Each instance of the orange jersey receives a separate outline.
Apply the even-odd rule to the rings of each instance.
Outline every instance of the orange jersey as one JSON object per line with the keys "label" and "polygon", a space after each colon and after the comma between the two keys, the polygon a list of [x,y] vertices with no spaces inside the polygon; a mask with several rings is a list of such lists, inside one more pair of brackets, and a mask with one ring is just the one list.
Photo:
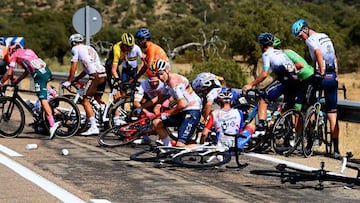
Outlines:
{"label": "orange jersey", "polygon": [[0,59],[5,59],[6,55],[10,54],[8,52],[8,47],[0,45]]}
{"label": "orange jersey", "polygon": [[161,58],[162,59],[167,60],[165,61],[169,62],[169,60],[165,51],[158,45],[150,41],[148,41],[146,45],[146,54],[145,61],[147,68],[147,72],[146,72],[148,76],[153,75],[150,70],[150,66],[154,63],[153,62]]}

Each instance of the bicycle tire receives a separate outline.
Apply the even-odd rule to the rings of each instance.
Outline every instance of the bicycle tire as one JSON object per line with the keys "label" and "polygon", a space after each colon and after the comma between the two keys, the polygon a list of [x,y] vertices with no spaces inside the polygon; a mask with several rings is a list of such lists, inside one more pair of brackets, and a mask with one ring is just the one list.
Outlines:
{"label": "bicycle tire", "polygon": [[153,146],[152,146],[147,149],[134,153],[130,155],[130,160],[144,162],[158,162],[159,160],[159,155],[158,157],[159,151]]}
{"label": "bicycle tire", "polygon": [[313,147],[314,139],[319,136],[317,134],[316,136],[315,126],[317,118],[316,117],[316,110],[314,106],[310,106],[306,112],[306,115],[304,124],[303,131],[302,148],[304,157],[307,157],[305,158],[312,156],[313,152]]}
{"label": "bicycle tire", "polygon": [[15,99],[14,98],[5,96],[0,98],[0,135],[4,137],[11,138],[17,137],[23,130],[25,125],[25,115],[24,110],[20,103]]}
{"label": "bicycle tire", "polygon": [[271,145],[274,151],[279,154],[284,154],[288,156],[289,155],[294,152],[301,143],[302,136],[302,130],[298,131],[301,133],[300,135],[296,135],[295,119],[298,117],[298,122],[300,122],[299,126],[303,126],[303,116],[301,112],[297,110],[293,109],[289,109],[280,115],[280,117],[276,119],[272,129]]}
{"label": "bicycle tire", "polygon": [[217,151],[208,153],[195,151],[196,152],[190,152],[182,154],[173,158],[173,162],[177,165],[190,168],[200,168],[213,167],[223,165],[231,161],[231,154],[228,152],[223,152]]}
{"label": "bicycle tire", "polygon": [[98,142],[101,146],[110,147],[115,147],[122,146],[128,144],[132,142],[140,137],[139,133],[135,132],[122,132],[121,129],[122,126],[115,126],[109,129],[108,129],[101,134],[98,138]]}
{"label": "bicycle tire", "polygon": [[331,133],[330,132],[330,125],[329,120],[328,120],[326,115],[323,115],[324,123],[322,130],[322,135],[321,139],[322,141],[325,145],[325,149],[327,154],[332,154],[333,149]]}
{"label": "bicycle tire", "polygon": [[[71,137],[75,135],[79,132],[80,126],[81,121],[80,112],[77,106],[74,102],[69,99],[65,97],[56,97],[49,102],[49,103],[53,113],[54,121],[56,122],[60,121],[61,123],[60,127],[55,131],[55,135],[60,138],[67,138]],[[47,120],[45,121],[46,125],[49,130],[49,125]]]}
{"label": "bicycle tire", "polygon": [[130,119],[132,112],[133,108],[133,104],[130,100],[125,98],[121,98],[108,110],[109,116],[109,124],[112,126],[114,126],[114,117],[116,112],[118,112],[121,120],[125,121],[127,123],[132,119]]}

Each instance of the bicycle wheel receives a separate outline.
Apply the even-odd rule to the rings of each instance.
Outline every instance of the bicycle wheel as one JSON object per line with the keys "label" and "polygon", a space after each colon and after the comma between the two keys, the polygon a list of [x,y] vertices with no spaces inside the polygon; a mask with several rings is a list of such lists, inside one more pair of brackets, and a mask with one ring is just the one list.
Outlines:
{"label": "bicycle wheel", "polygon": [[302,136],[302,132],[301,128],[303,125],[303,116],[301,112],[297,110],[293,109],[289,109],[282,114],[275,122],[273,126],[272,131],[271,145],[273,149],[276,153],[281,154],[289,155],[294,152],[301,143]]}
{"label": "bicycle wheel", "polygon": [[130,143],[141,136],[139,134],[137,131],[127,132],[125,130],[125,132],[121,130],[122,126],[115,126],[105,131],[99,136],[98,141],[98,142],[101,146],[112,147],[122,146],[127,144]]}
{"label": "bicycle wheel", "polygon": [[[78,133],[80,126],[81,119],[79,110],[74,102],[65,97],[56,97],[49,102],[49,103],[52,110],[55,122],[56,122],[60,121],[61,123],[60,127],[56,130],[55,135],[58,137],[63,138],[67,138],[72,136]],[[46,119],[46,125],[49,129],[49,125],[47,120]]]}
{"label": "bicycle wheel", "polygon": [[304,121],[303,134],[302,145],[303,153],[304,157],[310,157],[313,153],[313,147],[314,139],[319,138],[317,134],[320,129],[316,129],[315,127],[317,122],[316,110],[314,106],[310,106],[312,107],[309,107],[306,113],[305,122]]}
{"label": "bicycle wheel", "polygon": [[159,150],[156,149],[156,147],[152,146],[147,149],[140,151],[130,155],[130,160],[136,161],[147,162],[155,162],[159,161],[159,156],[158,158]]}
{"label": "bicycle wheel", "polygon": [[23,131],[25,124],[25,114],[23,108],[19,102],[15,99],[11,97],[1,97],[0,100],[0,135],[4,137],[16,137]]}
{"label": "bicycle wheel", "polygon": [[331,137],[330,126],[329,120],[328,119],[324,112],[323,115],[324,113],[322,120],[323,118],[323,125],[321,125],[321,131],[319,136],[320,136],[322,142],[324,143],[326,152],[328,154],[332,154],[333,150],[332,139]]}
{"label": "bicycle wheel", "polygon": [[196,152],[191,152],[182,154],[173,158],[173,162],[178,165],[181,166],[192,168],[196,168],[213,167],[222,165],[227,163],[230,162],[231,158],[231,154],[229,152],[211,151],[194,151]]}
{"label": "bicycle wheel", "polygon": [[114,104],[108,111],[109,119],[109,124],[112,126],[114,126],[114,118],[117,114],[119,116],[122,121],[126,122],[126,123],[130,121],[132,119],[130,119],[133,108],[133,103],[129,100],[131,99],[122,98]]}

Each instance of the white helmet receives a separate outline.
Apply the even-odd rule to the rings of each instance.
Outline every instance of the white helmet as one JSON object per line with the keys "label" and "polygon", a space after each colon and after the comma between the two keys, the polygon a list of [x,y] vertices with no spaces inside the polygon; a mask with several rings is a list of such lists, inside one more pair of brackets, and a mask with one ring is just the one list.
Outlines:
{"label": "white helmet", "polygon": [[196,93],[201,94],[203,91],[208,90],[209,91],[214,88],[218,88],[221,87],[221,84],[219,80],[215,78],[217,76],[211,73],[200,73],[195,79],[192,83],[192,86]]}
{"label": "white helmet", "polygon": [[72,34],[69,38],[69,42],[70,46],[73,46],[75,42],[76,43],[85,41],[84,40],[84,38],[81,34],[75,33],[77,34]]}

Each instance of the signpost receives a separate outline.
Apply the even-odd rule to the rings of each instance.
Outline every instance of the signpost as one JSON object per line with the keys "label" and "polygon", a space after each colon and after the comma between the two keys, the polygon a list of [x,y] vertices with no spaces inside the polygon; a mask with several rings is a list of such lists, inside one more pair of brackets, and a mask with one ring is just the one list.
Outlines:
{"label": "signpost", "polygon": [[86,44],[90,46],[90,36],[94,35],[96,33],[101,29],[102,23],[102,18],[99,12],[95,9],[88,6],[81,8],[78,10],[76,12],[73,16],[72,22],[74,27],[77,32],[83,35],[85,35],[86,39]]}

